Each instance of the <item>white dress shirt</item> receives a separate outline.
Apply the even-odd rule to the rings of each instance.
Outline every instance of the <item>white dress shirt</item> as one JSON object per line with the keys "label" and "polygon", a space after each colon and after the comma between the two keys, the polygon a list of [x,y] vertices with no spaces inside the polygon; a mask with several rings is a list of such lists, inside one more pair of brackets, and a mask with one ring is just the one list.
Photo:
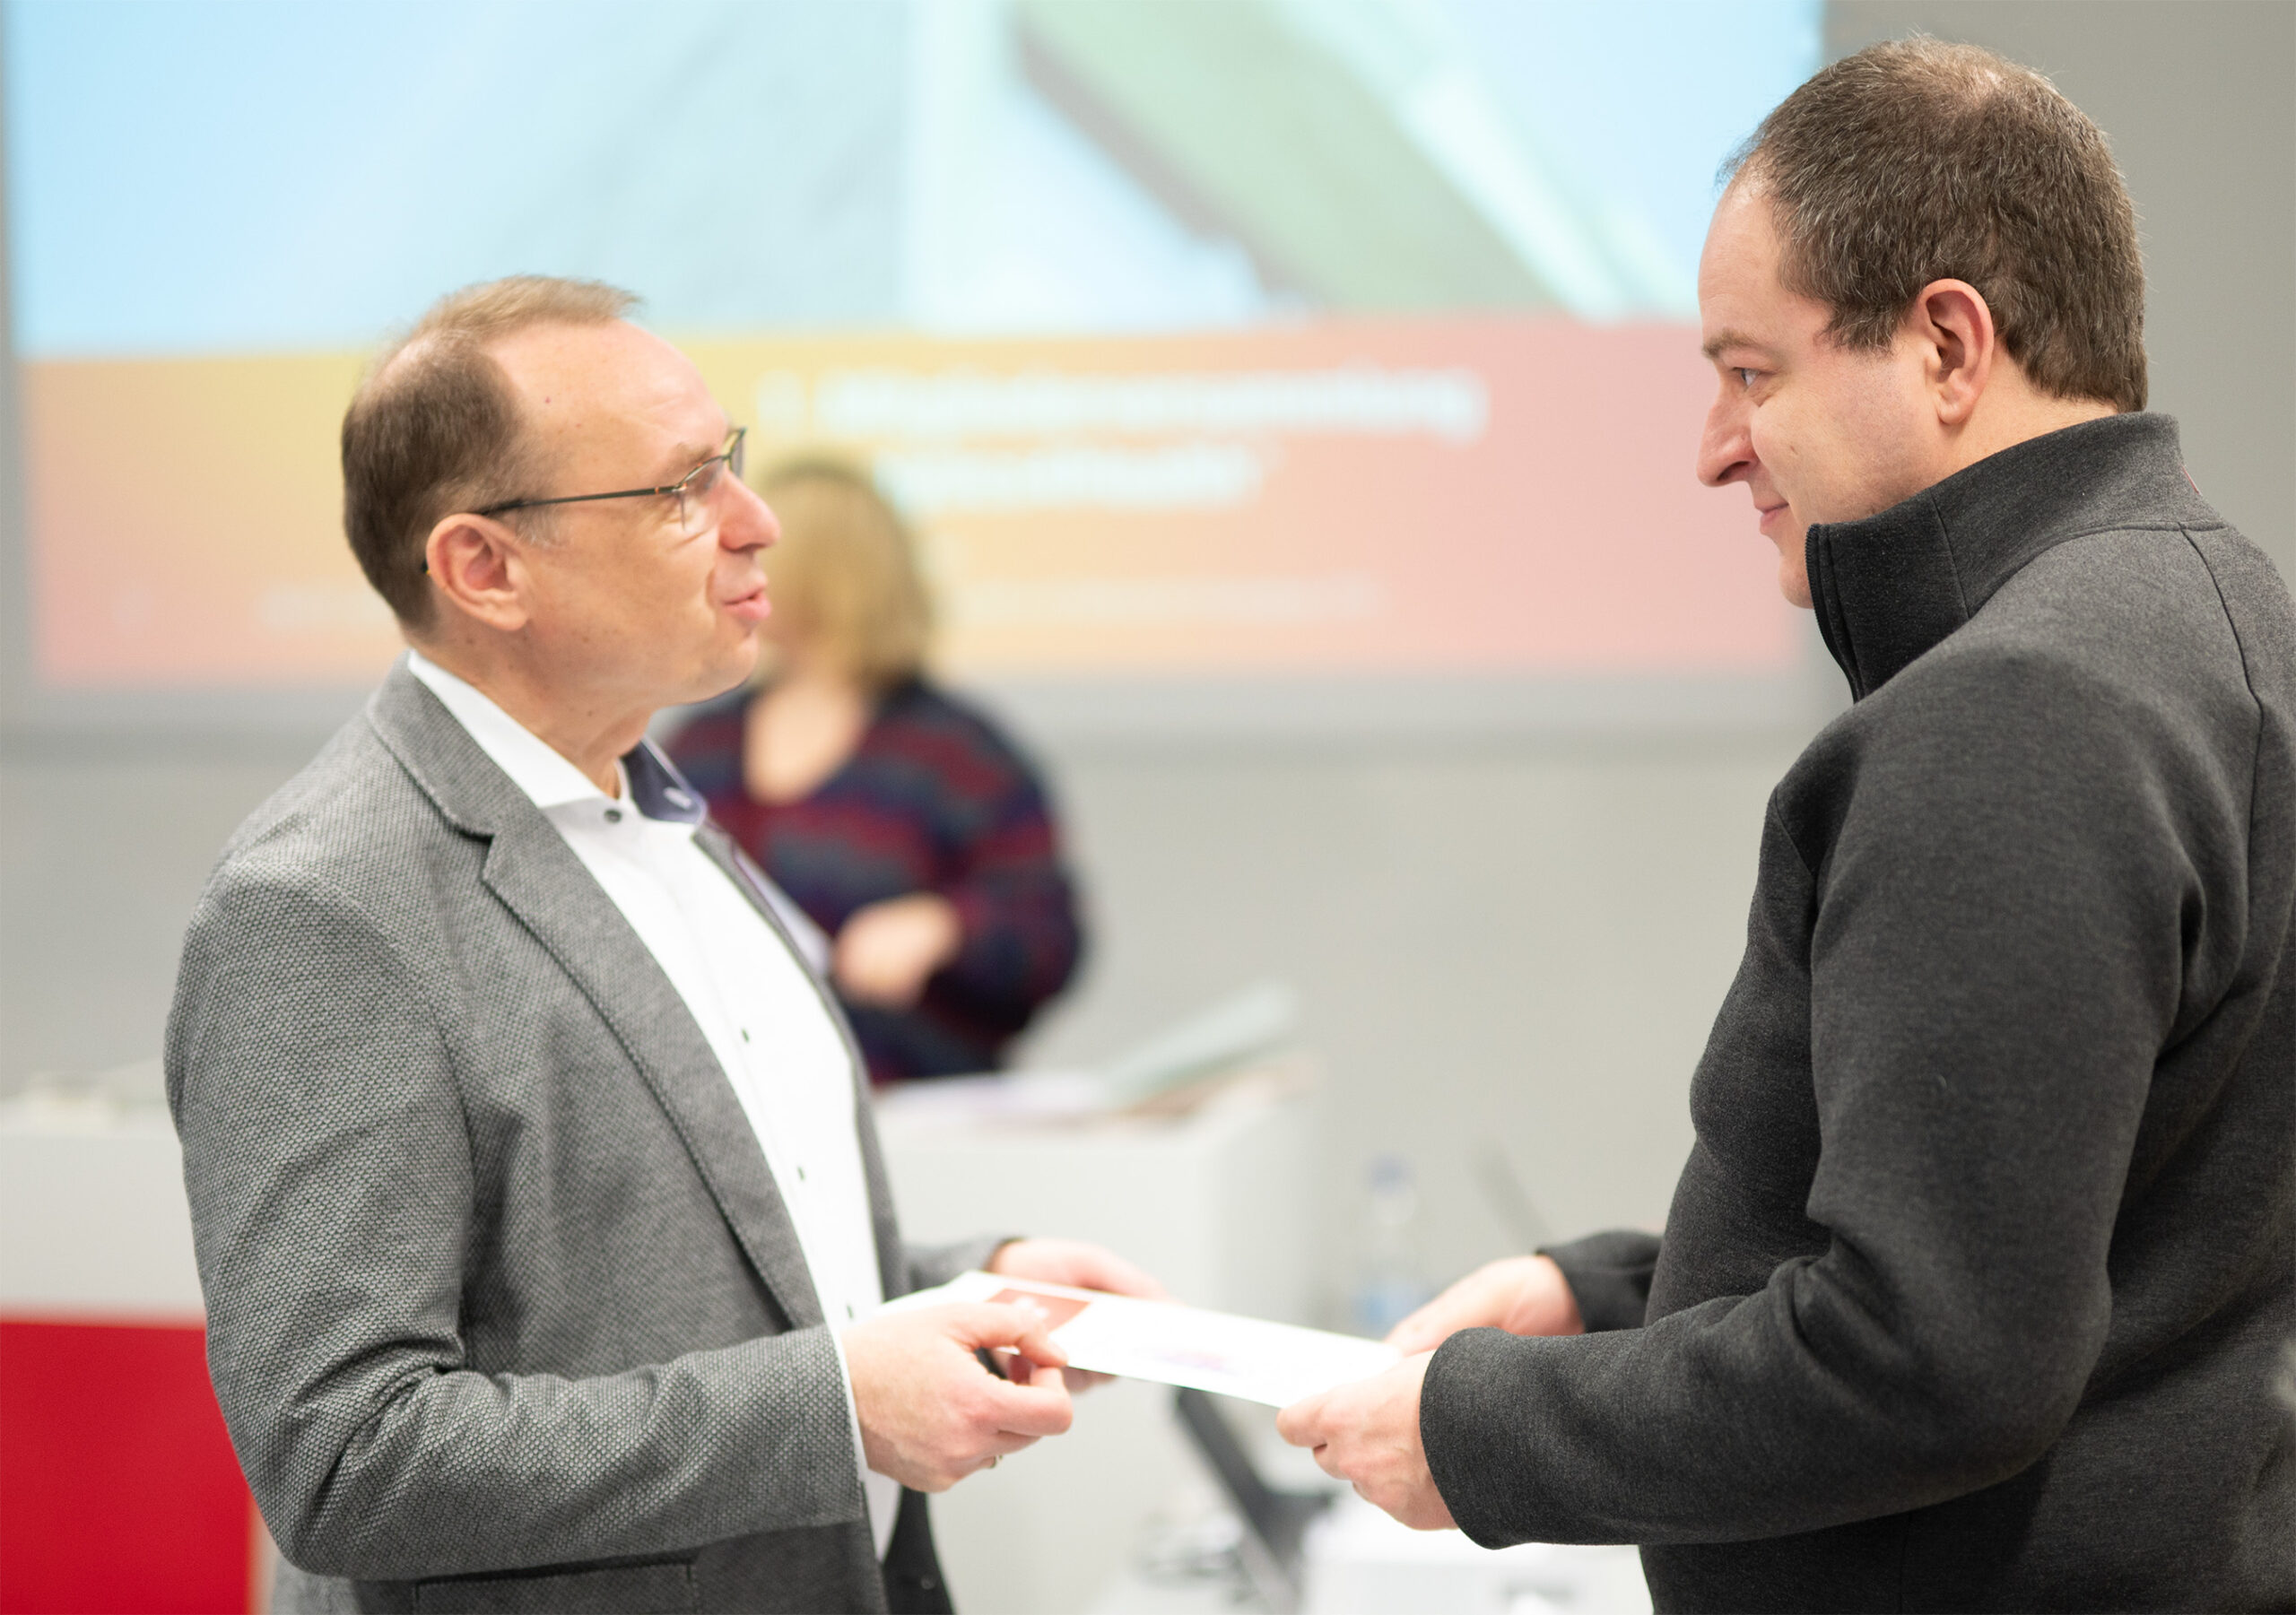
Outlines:
{"label": "white dress shirt", "polygon": [[[408,666],[552,824],[635,931],[683,1000],[735,1090],[794,1222],[831,1336],[883,1300],[866,1184],[855,1120],[853,1064],[815,977],[694,839],[693,823],[647,817],[639,811],[619,762],[617,796],[604,794],[571,763],[468,682],[411,651]],[[865,1467],[857,1416],[853,1422],[855,1450],[878,1556],[886,1552],[900,1498],[900,1483]],[[840,1340],[837,1357],[849,1411],[854,1402]],[[779,915],[796,921],[818,945],[819,936],[789,905]]]}

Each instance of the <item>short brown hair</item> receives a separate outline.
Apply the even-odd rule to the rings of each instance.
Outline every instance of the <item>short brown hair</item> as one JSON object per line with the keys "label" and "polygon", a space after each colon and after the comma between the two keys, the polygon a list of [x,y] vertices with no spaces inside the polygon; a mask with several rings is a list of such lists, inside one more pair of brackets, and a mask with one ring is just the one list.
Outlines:
{"label": "short brown hair", "polygon": [[343,421],[342,452],[346,537],[370,583],[409,629],[426,628],[432,612],[422,558],[428,534],[439,519],[456,511],[519,497],[518,480],[526,470],[517,404],[507,376],[488,351],[491,344],[518,331],[544,324],[602,325],[625,317],[638,301],[631,294],[599,282],[523,274],[469,287],[441,299],[377,359],[357,390]]}
{"label": "short brown hair", "polygon": [[1830,307],[1829,337],[1855,350],[1887,348],[1920,288],[1941,278],[1966,280],[1987,300],[2005,350],[2036,387],[2057,396],[2109,401],[2123,412],[2144,408],[2148,386],[2143,334],[2144,275],[2133,207],[2102,133],[2042,75],[1979,48],[1920,38],[1875,45],[1823,68],[1773,109],[1725,170],[1770,202],[1783,241],[1786,285]]}
{"label": "short brown hair", "polygon": [[918,569],[914,541],[902,519],[864,470],[839,458],[812,456],[782,462],[763,477],[761,488],[780,523],[782,537],[763,557],[773,609],[796,631],[815,640],[839,670],[867,688],[886,689],[918,673],[924,663],[934,626],[930,598]]}

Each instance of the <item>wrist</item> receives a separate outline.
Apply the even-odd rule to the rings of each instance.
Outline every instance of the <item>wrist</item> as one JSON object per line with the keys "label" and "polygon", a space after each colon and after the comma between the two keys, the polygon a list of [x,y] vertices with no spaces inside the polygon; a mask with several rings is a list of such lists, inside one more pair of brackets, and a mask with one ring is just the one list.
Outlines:
{"label": "wrist", "polygon": [[934,953],[935,969],[947,965],[962,951],[964,930],[961,915],[952,901],[938,892],[918,893],[921,907],[930,916],[935,930],[937,945]]}
{"label": "wrist", "polygon": [[1546,1326],[1536,1332],[1558,1336],[1586,1333],[1585,1322],[1575,1294],[1562,1268],[1550,1256],[1541,1254],[1530,1258],[1535,1266],[1536,1289],[1540,1298],[1540,1314]]}

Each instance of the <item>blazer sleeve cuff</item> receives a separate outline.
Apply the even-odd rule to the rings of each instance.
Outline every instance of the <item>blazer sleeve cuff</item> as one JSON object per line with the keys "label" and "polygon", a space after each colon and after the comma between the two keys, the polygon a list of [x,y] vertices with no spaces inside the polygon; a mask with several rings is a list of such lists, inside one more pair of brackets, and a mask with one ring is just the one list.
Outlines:
{"label": "blazer sleeve cuff", "polygon": [[901,1293],[935,1287],[970,1271],[983,1269],[1001,1246],[1021,1237],[1013,1234],[978,1237],[945,1246],[905,1246],[904,1254],[909,1280],[908,1289]]}

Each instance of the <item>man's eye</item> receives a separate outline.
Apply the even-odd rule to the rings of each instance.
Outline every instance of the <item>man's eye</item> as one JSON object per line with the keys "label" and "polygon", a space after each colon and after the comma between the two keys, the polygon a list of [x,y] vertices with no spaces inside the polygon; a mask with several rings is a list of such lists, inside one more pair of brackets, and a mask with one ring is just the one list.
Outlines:
{"label": "man's eye", "polygon": [[1739,380],[1742,387],[1750,390],[1755,380],[1757,372],[1748,368],[1739,367],[1734,369],[1734,373]]}

